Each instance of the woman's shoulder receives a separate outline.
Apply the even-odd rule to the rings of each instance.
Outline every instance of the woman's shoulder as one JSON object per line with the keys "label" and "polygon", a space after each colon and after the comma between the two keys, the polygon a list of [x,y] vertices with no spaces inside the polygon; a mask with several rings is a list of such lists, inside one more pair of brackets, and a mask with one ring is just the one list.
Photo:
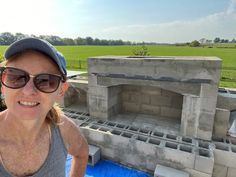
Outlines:
{"label": "woman's shoulder", "polygon": [[59,124],[59,127],[61,131],[68,131],[72,128],[73,129],[77,129],[78,128],[74,122],[74,121],[71,120],[71,119],[64,115],[61,115],[60,120],[61,120]]}
{"label": "woman's shoulder", "polygon": [[72,155],[80,155],[78,154],[82,152],[82,150],[86,150],[87,146],[87,143],[85,139],[81,133],[79,127],[69,118],[65,116],[62,116],[61,121],[62,119],[62,123],[59,126],[64,142],[67,148],[68,153]]}
{"label": "woman's shoulder", "polygon": [[62,115],[61,118],[61,123],[59,124],[59,128],[60,130],[64,141],[67,145],[71,143],[71,141],[72,141],[76,139],[81,139],[81,135],[82,136],[78,127],[77,126],[71,119],[64,115]]}

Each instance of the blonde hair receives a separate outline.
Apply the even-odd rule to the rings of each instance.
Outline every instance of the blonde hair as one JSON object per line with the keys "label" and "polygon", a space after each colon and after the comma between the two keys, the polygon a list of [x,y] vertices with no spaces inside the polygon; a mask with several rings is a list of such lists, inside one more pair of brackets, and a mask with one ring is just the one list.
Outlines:
{"label": "blonde hair", "polygon": [[[51,125],[52,125],[56,126],[62,123],[61,118],[64,114],[60,107],[59,107],[58,103],[54,103],[54,104],[47,114],[46,117],[46,121]],[[11,61],[13,61],[11,60],[18,57],[24,52],[20,53],[19,53],[13,56],[7,60],[6,59],[0,63],[0,67],[4,67]]]}
{"label": "blonde hair", "polygon": [[63,112],[57,103],[55,103],[51,109],[50,111],[49,109],[48,115],[47,113],[46,120],[52,125],[56,125],[54,126],[61,124],[62,122],[61,118],[64,114]]}

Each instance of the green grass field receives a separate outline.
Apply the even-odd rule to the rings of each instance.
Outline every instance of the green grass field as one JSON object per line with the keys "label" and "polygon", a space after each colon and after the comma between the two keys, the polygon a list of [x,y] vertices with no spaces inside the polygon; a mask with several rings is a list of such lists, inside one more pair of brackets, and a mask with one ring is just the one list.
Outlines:
{"label": "green grass field", "polygon": [[[223,69],[222,69],[220,86],[225,87],[236,88],[236,49],[235,44],[227,44],[225,45],[215,45],[210,48],[207,46],[203,47],[199,47],[193,48],[195,47],[177,46],[147,46],[150,56],[216,56],[222,59],[222,65]],[[86,65],[87,58],[95,56],[116,55],[130,56],[133,55],[133,50],[141,46],[57,46],[56,48],[63,53],[67,60],[68,65],[68,69],[78,68],[78,61],[81,61],[80,65]],[[4,53],[6,46],[0,46],[0,55]],[[85,66],[80,66],[83,68]]]}

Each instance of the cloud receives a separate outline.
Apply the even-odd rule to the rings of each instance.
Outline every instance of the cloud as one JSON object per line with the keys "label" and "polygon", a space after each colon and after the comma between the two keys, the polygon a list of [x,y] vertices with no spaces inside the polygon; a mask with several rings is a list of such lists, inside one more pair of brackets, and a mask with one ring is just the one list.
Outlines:
{"label": "cloud", "polygon": [[102,30],[101,34],[93,34],[99,37],[106,37],[114,38],[114,37],[126,40],[137,41],[141,41],[158,42],[162,43],[167,42],[171,43],[180,42],[188,42],[194,40],[198,40],[202,38],[213,39],[216,37],[220,37],[229,39],[236,38],[235,32],[236,30],[236,0],[230,0],[230,3],[225,11],[213,14],[193,20],[179,20],[175,21],[156,24],[135,25],[117,26],[112,27],[108,28]]}
{"label": "cloud", "polygon": [[236,0],[230,0],[230,2],[226,12],[228,13],[226,14],[234,14],[236,10]]}

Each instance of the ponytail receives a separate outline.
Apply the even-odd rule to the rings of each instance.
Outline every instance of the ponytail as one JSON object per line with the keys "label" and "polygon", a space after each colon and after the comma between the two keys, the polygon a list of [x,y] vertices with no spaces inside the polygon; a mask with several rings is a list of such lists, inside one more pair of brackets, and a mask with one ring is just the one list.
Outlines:
{"label": "ponytail", "polygon": [[61,117],[63,114],[63,113],[60,107],[56,104],[54,104],[52,108],[48,113],[46,117],[46,120],[48,120],[50,124],[54,125],[58,125],[62,123]]}

